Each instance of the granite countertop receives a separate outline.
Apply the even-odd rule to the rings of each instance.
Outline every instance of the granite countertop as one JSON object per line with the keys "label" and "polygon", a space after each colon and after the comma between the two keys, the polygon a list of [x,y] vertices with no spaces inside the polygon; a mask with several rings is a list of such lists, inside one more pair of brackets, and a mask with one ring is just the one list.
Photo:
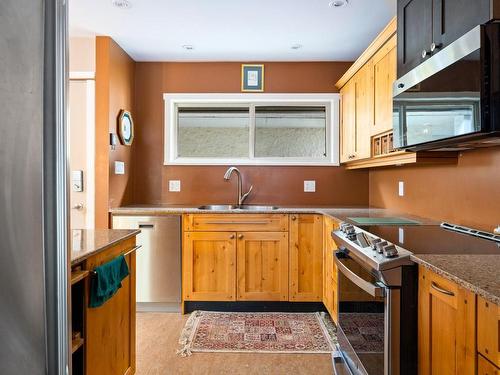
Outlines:
{"label": "granite countertop", "polygon": [[122,241],[137,235],[141,230],[124,230],[102,229],[89,230],[85,229],[75,229],[71,231],[71,265],[79,263],[91,256],[112,246]]}
{"label": "granite countertop", "polygon": [[411,259],[417,263],[446,278],[455,282],[464,288],[473,292],[493,303],[500,305],[500,278],[499,274],[500,266],[500,248],[499,255],[442,255],[426,254],[412,255]]}

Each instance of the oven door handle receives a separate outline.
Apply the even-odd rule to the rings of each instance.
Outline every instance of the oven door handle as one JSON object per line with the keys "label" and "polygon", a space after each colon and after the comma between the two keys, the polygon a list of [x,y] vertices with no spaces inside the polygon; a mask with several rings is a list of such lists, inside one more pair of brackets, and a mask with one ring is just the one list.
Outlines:
{"label": "oven door handle", "polygon": [[350,368],[349,367],[342,352],[341,352],[339,348],[338,350],[333,352],[332,355],[332,362],[334,373],[334,375],[354,375]]}
{"label": "oven door handle", "polygon": [[339,256],[340,252],[335,252],[334,260],[338,268],[342,273],[345,276],[356,285],[369,294],[374,297],[385,297],[385,288],[369,282],[365,280],[352,271],[346,266],[342,263]]}

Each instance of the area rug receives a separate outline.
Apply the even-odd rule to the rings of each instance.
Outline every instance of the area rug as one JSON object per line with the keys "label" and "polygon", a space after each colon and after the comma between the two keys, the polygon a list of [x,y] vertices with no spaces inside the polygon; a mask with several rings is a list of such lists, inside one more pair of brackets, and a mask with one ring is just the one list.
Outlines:
{"label": "area rug", "polygon": [[247,313],[195,311],[190,316],[181,334],[179,342],[181,346],[178,352],[181,356],[189,356],[193,352],[231,352],[264,353],[331,353],[334,349],[334,344],[336,340],[333,323],[329,323],[325,314],[315,313]]}

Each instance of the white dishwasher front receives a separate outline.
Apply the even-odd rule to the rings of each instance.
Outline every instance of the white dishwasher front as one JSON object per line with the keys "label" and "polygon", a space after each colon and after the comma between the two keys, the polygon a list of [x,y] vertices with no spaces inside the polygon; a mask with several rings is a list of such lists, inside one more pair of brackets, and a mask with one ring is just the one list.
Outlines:
{"label": "white dishwasher front", "polygon": [[112,222],[113,229],[140,229],[141,233],[137,237],[137,244],[142,245],[142,249],[137,252],[136,263],[136,298],[138,311],[180,311],[181,297],[181,219],[180,215],[157,216],[129,216],[113,215]]}

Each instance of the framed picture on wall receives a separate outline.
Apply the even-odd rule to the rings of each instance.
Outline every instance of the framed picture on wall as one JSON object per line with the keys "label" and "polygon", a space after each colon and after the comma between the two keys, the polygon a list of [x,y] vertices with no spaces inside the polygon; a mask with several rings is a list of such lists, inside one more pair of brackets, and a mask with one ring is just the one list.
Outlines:
{"label": "framed picture on wall", "polygon": [[264,92],[264,65],[246,64],[242,64],[241,75],[242,82],[241,85],[241,92]]}

